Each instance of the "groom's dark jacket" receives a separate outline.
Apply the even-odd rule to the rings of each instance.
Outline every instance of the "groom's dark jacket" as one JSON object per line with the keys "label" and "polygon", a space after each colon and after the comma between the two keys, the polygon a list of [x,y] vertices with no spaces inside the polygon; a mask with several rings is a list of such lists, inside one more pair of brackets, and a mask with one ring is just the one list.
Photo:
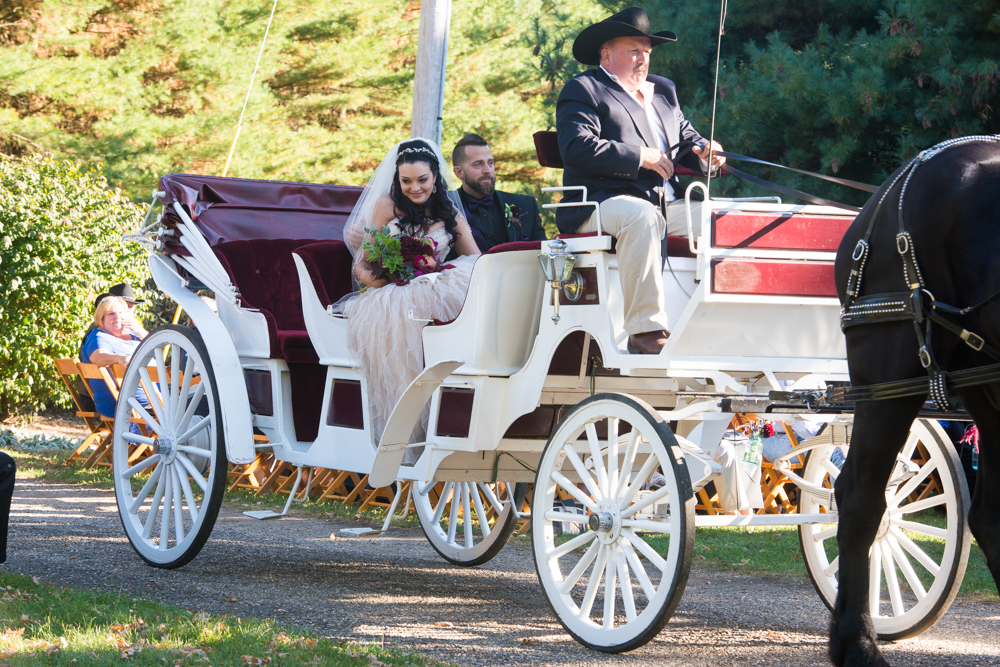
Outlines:
{"label": "groom's dark jacket", "polygon": [[[659,206],[664,181],[657,172],[640,168],[641,146],[658,147],[644,109],[600,67],[578,75],[566,83],[558,98],[556,114],[559,149],[564,166],[563,186],[587,186],[587,200],[601,202],[614,196],[627,195],[643,199]],[[646,80],[654,84],[653,111],[662,121],[669,147],[683,140],[705,141],[684,117],[678,102],[674,83],[665,77],[649,74]],[[574,233],[594,212],[593,206],[557,208],[557,227],[564,233]],[[689,151],[679,162],[699,173],[703,172],[700,160]],[[566,193],[562,201],[580,201],[580,193]],[[677,177],[670,180],[676,194],[681,192]]]}
{"label": "groom's dark jacket", "polygon": [[533,196],[496,191],[492,194],[492,204],[489,208],[481,206],[474,212],[470,211],[468,194],[460,187],[447,193],[458,209],[466,216],[474,238],[481,252],[485,252],[496,245],[510,242],[546,240],[547,236],[541,220],[537,200]]}

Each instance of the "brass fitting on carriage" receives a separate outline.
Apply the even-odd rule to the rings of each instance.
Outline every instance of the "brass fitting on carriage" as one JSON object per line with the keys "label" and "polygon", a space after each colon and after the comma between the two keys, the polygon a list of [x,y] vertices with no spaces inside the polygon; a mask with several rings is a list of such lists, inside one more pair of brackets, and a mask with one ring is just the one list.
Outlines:
{"label": "brass fitting on carriage", "polygon": [[552,319],[554,323],[558,323],[560,319],[558,310],[559,306],[559,291],[562,290],[566,297],[573,302],[578,301],[584,291],[585,282],[581,274],[574,270],[576,262],[576,256],[566,251],[567,245],[564,240],[557,238],[549,243],[549,252],[539,254],[538,258],[546,280],[551,284],[553,292],[553,306],[554,312]]}

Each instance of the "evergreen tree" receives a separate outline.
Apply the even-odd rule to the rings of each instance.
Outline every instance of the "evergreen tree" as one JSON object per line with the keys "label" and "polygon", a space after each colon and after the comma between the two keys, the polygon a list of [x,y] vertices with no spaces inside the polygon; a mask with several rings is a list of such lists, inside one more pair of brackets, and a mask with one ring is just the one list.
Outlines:
{"label": "evergreen tree", "polygon": [[[996,111],[1000,53],[1000,0],[817,0],[806,4],[796,0],[735,0],[729,3],[721,49],[715,136],[728,150],[791,166],[878,185],[901,163],[932,144],[957,136],[1000,132]],[[645,5],[653,31],[667,29],[678,32],[679,42],[655,48],[650,69],[676,81],[684,113],[706,137],[710,131],[720,4],[703,0],[680,3],[658,0]],[[560,79],[549,102],[550,111],[562,82],[580,68],[564,67],[554,72],[556,59],[571,60],[572,35],[558,32],[567,19],[549,12],[536,30],[541,78]],[[744,167],[749,171],[783,184],[860,206],[869,195],[779,170]],[[761,194],[766,191],[731,178],[713,181],[713,195]],[[602,1],[606,16],[632,3]]]}

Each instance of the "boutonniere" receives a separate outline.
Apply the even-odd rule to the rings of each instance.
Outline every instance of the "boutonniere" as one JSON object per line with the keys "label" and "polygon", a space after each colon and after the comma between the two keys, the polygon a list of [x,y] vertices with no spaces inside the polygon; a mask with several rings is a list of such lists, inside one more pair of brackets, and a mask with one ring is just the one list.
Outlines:
{"label": "boutonniere", "polygon": [[526,233],[523,228],[521,220],[522,212],[519,206],[506,203],[504,206],[504,215],[507,226],[514,225],[518,228],[519,234],[522,240],[526,240]]}

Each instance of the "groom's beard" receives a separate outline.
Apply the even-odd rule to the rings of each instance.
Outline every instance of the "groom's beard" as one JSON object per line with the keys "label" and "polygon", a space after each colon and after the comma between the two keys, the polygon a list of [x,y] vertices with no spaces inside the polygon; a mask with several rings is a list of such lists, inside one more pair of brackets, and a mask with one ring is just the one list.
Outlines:
{"label": "groom's beard", "polygon": [[484,198],[492,195],[495,188],[496,176],[486,177],[478,181],[470,180],[463,180],[464,184]]}

